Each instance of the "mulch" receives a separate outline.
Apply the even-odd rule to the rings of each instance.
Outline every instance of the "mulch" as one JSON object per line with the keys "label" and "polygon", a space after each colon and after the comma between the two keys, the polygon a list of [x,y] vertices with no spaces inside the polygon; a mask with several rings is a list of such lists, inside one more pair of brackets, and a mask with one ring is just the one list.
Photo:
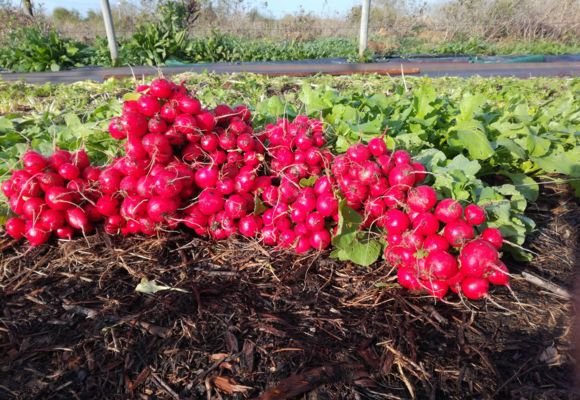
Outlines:
{"label": "mulch", "polygon": [[[5,238],[0,239],[0,398],[31,399],[387,399],[487,399],[580,399],[580,392],[574,390],[574,323],[572,301],[522,279],[520,272],[526,271],[573,293],[579,255],[580,207],[565,186],[544,187],[539,202],[530,206],[528,214],[540,225],[525,246],[539,255],[530,263],[506,260],[514,276],[510,290],[496,287],[488,300],[472,302],[454,296],[443,302],[403,291],[395,282],[393,270],[383,262],[368,269],[330,259],[327,253],[298,256],[262,247],[255,241],[235,240],[213,243],[182,233],[151,239],[136,237],[119,240],[100,233],[68,242],[56,242],[33,249]],[[144,278],[166,288],[151,295],[134,290]]]}

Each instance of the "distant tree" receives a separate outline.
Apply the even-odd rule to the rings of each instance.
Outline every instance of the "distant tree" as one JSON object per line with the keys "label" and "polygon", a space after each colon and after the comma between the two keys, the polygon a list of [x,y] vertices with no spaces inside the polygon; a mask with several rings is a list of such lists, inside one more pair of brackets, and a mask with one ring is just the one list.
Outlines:
{"label": "distant tree", "polygon": [[56,23],[75,22],[80,22],[81,18],[79,11],[75,10],[69,10],[65,8],[61,7],[56,7],[53,11],[52,16]]}

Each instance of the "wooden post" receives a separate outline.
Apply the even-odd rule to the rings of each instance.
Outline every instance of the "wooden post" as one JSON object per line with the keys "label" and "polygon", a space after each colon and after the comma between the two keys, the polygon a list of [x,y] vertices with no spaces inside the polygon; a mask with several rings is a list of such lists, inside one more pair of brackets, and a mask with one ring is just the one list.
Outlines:
{"label": "wooden post", "polygon": [[22,2],[25,14],[29,16],[29,17],[33,17],[33,12],[32,1],[30,0],[23,0],[23,2]]}
{"label": "wooden post", "polygon": [[101,0],[101,4],[104,22],[111,56],[112,64],[113,66],[117,65],[118,57],[118,51],[113,22],[109,2],[108,0]]}
{"label": "wooden post", "polygon": [[360,27],[359,50],[359,57],[362,58],[367,47],[368,37],[368,28],[370,9],[370,0],[362,0],[361,20]]}

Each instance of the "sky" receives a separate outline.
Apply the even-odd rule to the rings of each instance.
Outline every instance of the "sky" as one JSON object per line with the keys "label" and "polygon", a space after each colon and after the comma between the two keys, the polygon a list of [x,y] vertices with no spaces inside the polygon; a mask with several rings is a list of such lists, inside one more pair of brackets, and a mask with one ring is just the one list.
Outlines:
{"label": "sky", "polygon": [[[296,13],[302,9],[306,12],[310,12],[321,15],[346,14],[352,6],[360,4],[362,0],[247,0],[246,4],[250,5],[255,4],[258,9],[263,9],[264,3],[267,3],[267,10],[275,17]],[[37,3],[42,4],[45,10],[50,13],[55,7],[62,7],[70,9],[76,9],[86,16],[86,12],[91,9],[100,10],[100,0],[38,0]],[[116,4],[117,0],[110,0],[111,7]],[[427,3],[434,3],[438,0],[428,0]],[[14,1],[18,4],[18,0]]]}

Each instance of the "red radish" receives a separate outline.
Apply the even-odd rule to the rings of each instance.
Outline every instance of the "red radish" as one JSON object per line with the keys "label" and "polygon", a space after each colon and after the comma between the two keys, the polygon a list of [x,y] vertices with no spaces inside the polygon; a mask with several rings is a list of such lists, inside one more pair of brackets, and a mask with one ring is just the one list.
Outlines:
{"label": "red radish", "polygon": [[412,221],[413,228],[417,234],[424,236],[428,236],[436,234],[439,229],[439,222],[435,215],[429,212],[422,212],[417,215]]}
{"label": "red radish", "polygon": [[474,204],[470,204],[464,208],[465,219],[468,223],[472,225],[478,225],[482,224],[486,221],[486,217],[485,212],[482,208]]}
{"label": "red radish", "polygon": [[202,112],[198,114],[197,114],[195,118],[198,126],[202,131],[209,132],[215,127],[216,123],[215,117],[209,112]]}
{"label": "red radish", "polygon": [[410,223],[408,216],[403,212],[397,209],[393,209],[386,212],[384,216],[384,226],[388,233],[389,234],[402,234],[409,227]]}
{"label": "red radish", "polygon": [[269,225],[263,227],[261,231],[262,239],[263,243],[266,245],[270,246],[274,246],[278,243],[279,233],[278,229],[275,226]]}
{"label": "red radish", "polygon": [[308,211],[300,207],[296,207],[291,210],[290,215],[291,221],[295,223],[300,223],[305,222],[308,215]]}
{"label": "red radish", "polygon": [[306,224],[310,231],[315,232],[325,229],[324,228],[325,223],[324,218],[321,214],[317,212],[313,212],[308,215],[306,219]]}
{"label": "red radish", "polygon": [[499,254],[496,248],[492,246],[488,241],[477,239],[470,242],[462,249],[458,259],[460,264],[461,270],[466,276],[482,277],[486,271],[489,265],[495,265],[499,259]]}
{"label": "red radish", "polygon": [[383,201],[388,208],[395,208],[404,204],[406,199],[406,193],[398,187],[389,187],[383,197]]}
{"label": "red radish", "polygon": [[293,230],[287,229],[288,230],[281,231],[279,237],[279,245],[283,248],[288,248],[293,247],[296,239],[296,235]]}
{"label": "red radish", "polygon": [[148,129],[150,133],[165,133],[168,129],[167,123],[162,119],[159,117],[154,117],[156,118],[151,118],[148,123]]}
{"label": "red radish", "polygon": [[487,228],[482,232],[481,237],[482,239],[492,244],[495,248],[499,250],[502,248],[503,242],[503,237],[500,230],[496,228]]}
{"label": "red radish", "polygon": [[225,202],[222,194],[221,194],[215,189],[208,188],[201,192],[198,199],[199,203],[200,211],[204,214],[209,216],[218,212],[222,210]]}
{"label": "red radish", "polygon": [[118,214],[119,210],[119,201],[111,195],[104,195],[97,200],[96,207],[99,212],[100,213],[105,216],[112,216]]}
{"label": "red radish", "polygon": [[64,212],[51,209],[46,209],[40,214],[39,221],[41,227],[48,231],[55,231],[60,227],[64,226],[65,220]]}
{"label": "red radish", "polygon": [[388,243],[389,247],[393,246],[397,246],[400,245],[403,239],[402,235],[397,233],[392,233],[394,234],[388,234],[386,238]]}
{"label": "red radish", "polygon": [[397,279],[399,284],[403,287],[409,290],[414,291],[419,290],[423,287],[419,281],[413,268],[406,267],[402,267],[397,269]]}
{"label": "red radish", "polygon": [[352,162],[360,164],[367,160],[371,157],[371,153],[367,147],[367,146],[361,143],[357,143],[349,147],[347,151],[347,156]]}
{"label": "red radish", "polygon": [[169,102],[164,104],[161,108],[160,113],[161,118],[169,122],[173,122],[179,114],[179,112],[174,104],[173,104]]}
{"label": "red radish", "polygon": [[415,182],[414,168],[407,164],[401,164],[391,169],[388,176],[389,184],[392,186],[397,186],[403,190],[406,190],[411,187]]}
{"label": "red radish", "polygon": [[142,85],[137,85],[136,90],[139,93],[144,93],[148,91],[149,89],[149,85],[141,84]]}
{"label": "red radish", "polygon": [[57,228],[55,232],[55,235],[60,239],[64,239],[71,240],[73,236],[74,232],[74,231],[71,227],[67,226],[62,226],[64,227]]}
{"label": "red radish", "polygon": [[[21,182],[20,186],[12,187],[19,196],[33,197],[37,197],[42,195],[42,189],[39,183],[36,178],[30,178],[25,181]],[[14,180],[13,183],[17,183]]]}
{"label": "red radish", "polygon": [[335,182],[333,178],[326,176],[322,176],[316,180],[314,187],[314,192],[319,196],[320,196],[325,193],[332,193]]}
{"label": "red radish", "polygon": [[426,169],[422,164],[417,162],[414,162],[410,165],[414,168],[415,172],[415,179],[416,183],[420,183],[424,181],[427,178]]}
{"label": "red radish", "polygon": [[294,249],[297,254],[301,254],[305,253],[311,249],[310,240],[309,236],[307,235],[302,235],[297,238],[296,243]]}
{"label": "red radish", "polygon": [[50,233],[42,229],[38,226],[33,226],[26,230],[25,235],[26,239],[29,241],[32,246],[38,246],[47,242],[50,237]]}
{"label": "red radish", "polygon": [[108,131],[111,137],[117,140],[121,140],[126,138],[127,136],[127,132],[126,134],[125,128],[122,117],[113,117],[110,122],[108,127]]}
{"label": "red radish", "polygon": [[72,154],[72,161],[75,166],[81,171],[90,166],[90,160],[87,153],[84,149],[82,149]]}
{"label": "red radish", "polygon": [[234,109],[235,113],[244,121],[248,122],[251,118],[251,113],[247,106],[245,105],[237,105]]}
{"label": "red radish", "polygon": [[449,249],[449,242],[443,237],[437,234],[433,234],[426,237],[423,243],[423,247],[425,251],[430,252],[437,250],[445,251]]}
{"label": "red radish", "polygon": [[430,294],[435,297],[441,299],[445,296],[448,291],[449,287],[447,281],[435,280],[421,280],[420,282],[422,287]]}
{"label": "red radish", "polygon": [[221,194],[226,195],[233,193],[235,189],[235,184],[234,180],[228,177],[224,177],[216,183],[216,188]]}
{"label": "red radish", "polygon": [[24,237],[25,231],[25,223],[23,219],[16,217],[11,217],[6,221],[5,225],[5,229],[8,235],[9,235],[14,239],[19,239]]}
{"label": "red radish", "polygon": [[172,87],[173,87],[172,83],[166,80],[161,78],[157,78],[152,81],[149,88],[149,94],[152,96],[165,99],[170,97],[172,93]]}
{"label": "red radish", "polygon": [[500,261],[495,264],[491,264],[491,272],[488,274],[487,279],[489,283],[500,286],[509,286],[509,273],[508,269],[504,263]]}
{"label": "red radish", "polygon": [[387,155],[382,155],[378,157],[377,156],[376,160],[381,169],[381,171],[384,175],[388,176],[391,170],[394,166],[394,161],[391,156]]}
{"label": "red radish", "polygon": [[395,166],[405,165],[409,165],[411,162],[411,157],[409,153],[407,151],[403,150],[398,150],[393,153],[392,157],[395,163]]}
{"label": "red radish", "polygon": [[85,168],[82,172],[82,178],[88,181],[97,181],[101,173],[101,169],[94,167],[90,166]]}
{"label": "red radish", "polygon": [[99,179],[99,186],[101,190],[105,193],[114,193],[119,190],[119,186],[123,176],[120,172],[113,168],[108,168],[101,172]]}
{"label": "red radish", "polygon": [[124,114],[128,112],[139,112],[139,106],[137,101],[133,100],[128,100],[123,103],[122,114]]}
{"label": "red radish", "polygon": [[488,281],[484,278],[472,277],[469,276],[464,278],[461,284],[461,290],[464,295],[468,298],[472,300],[478,300],[488,295],[489,287]]}
{"label": "red radish", "polygon": [[440,250],[436,250],[429,253],[426,259],[425,264],[427,270],[430,274],[432,278],[445,280],[450,278],[456,275],[458,271],[457,261],[455,257],[445,251]]}
{"label": "red radish", "polygon": [[59,166],[58,171],[59,175],[68,180],[72,180],[80,176],[80,171],[78,167],[71,163],[64,163]]}
{"label": "red radish", "polygon": [[419,249],[423,247],[423,243],[424,237],[421,235],[415,232],[411,231],[404,234],[403,233],[403,238],[401,244],[408,247],[415,249]]}
{"label": "red radish", "polygon": [[378,157],[387,153],[388,151],[386,144],[382,136],[381,137],[377,137],[372,139],[368,142],[368,148],[370,152],[374,157]]}
{"label": "red radish", "polygon": [[184,96],[179,99],[179,108],[183,113],[188,114],[197,114],[201,112],[201,104],[199,100],[195,98],[193,98],[186,96]]}
{"label": "red radish", "polygon": [[45,169],[48,165],[46,158],[37,152],[33,151],[27,151],[22,157],[22,161],[25,171],[31,174],[35,174],[40,172]]}
{"label": "red radish", "polygon": [[32,197],[24,201],[21,214],[26,218],[32,220],[36,220],[39,216],[42,211],[46,206],[45,202],[43,199],[36,197]]}
{"label": "red radish", "polygon": [[161,110],[161,106],[158,100],[152,96],[146,95],[141,95],[137,101],[138,102],[139,110],[141,114],[147,117],[153,117]]}
{"label": "red radish", "polygon": [[233,218],[238,219],[244,217],[248,212],[245,200],[242,196],[238,194],[234,194],[228,198],[225,202],[224,209],[227,214]]}
{"label": "red radish", "polygon": [[53,209],[58,210],[65,210],[71,207],[73,198],[71,192],[63,187],[57,186],[46,189],[48,190],[45,193],[45,201],[48,206]]}
{"label": "red radish", "polygon": [[4,180],[1,185],[1,189],[3,193],[6,197],[10,197],[15,194],[12,187],[12,183],[11,180]]}
{"label": "red radish", "polygon": [[65,212],[65,218],[69,226],[73,227],[72,228],[86,232],[90,230],[90,224],[86,214],[82,208],[74,207],[70,207]]}
{"label": "red radish", "polygon": [[64,163],[71,162],[72,160],[72,156],[70,152],[69,151],[57,149],[48,159],[49,165],[54,169],[58,169],[59,166]]}
{"label": "red radish", "polygon": [[360,164],[361,167],[357,177],[363,185],[371,185],[377,182],[381,175],[381,171],[379,166],[375,162],[368,160]]}
{"label": "red radish", "polygon": [[155,197],[151,197],[147,203],[147,215],[151,222],[155,223],[164,221],[169,218],[173,217],[179,206],[178,201],[173,198]]}
{"label": "red radish", "polygon": [[446,240],[454,247],[461,247],[470,240],[474,238],[474,230],[472,226],[462,220],[455,220],[448,223],[443,230],[443,234]]}
{"label": "red radish", "polygon": [[201,189],[215,186],[218,180],[219,176],[219,172],[217,168],[209,166],[210,167],[205,167],[198,169],[195,175],[195,182]]}
{"label": "red radish", "polygon": [[187,134],[191,134],[195,132],[198,128],[197,124],[197,120],[192,115],[186,114],[178,114],[175,118],[173,126],[175,127],[177,131],[187,135]]}
{"label": "red radish", "polygon": [[430,210],[436,204],[437,200],[437,195],[434,189],[428,186],[418,186],[416,187],[410,188],[407,194],[407,203],[410,209],[415,211],[424,212]]}
{"label": "red radish", "polygon": [[320,195],[317,199],[316,204],[316,209],[322,216],[327,217],[331,217],[337,214],[338,210],[338,200],[330,193]]}
{"label": "red radish", "polygon": [[121,123],[123,127],[125,133],[127,137],[133,137],[138,138],[143,136],[147,132],[148,126],[148,122],[145,116],[139,113],[135,112],[127,112],[122,116]]}
{"label": "red radish", "polygon": [[25,202],[24,198],[22,196],[14,195],[9,199],[9,205],[11,210],[15,213],[19,215],[21,215],[23,211],[23,207]]}
{"label": "red radish", "polygon": [[89,203],[90,204],[86,204],[83,208],[86,215],[90,223],[91,222],[98,222],[102,220],[103,216],[98,210],[95,206]]}
{"label": "red radish", "polygon": [[447,224],[460,218],[463,211],[462,207],[458,201],[448,198],[440,201],[437,205],[434,212],[437,218],[442,222]]}
{"label": "red radish", "polygon": [[310,237],[310,243],[311,247],[319,251],[326,249],[331,243],[331,238],[330,234],[327,230],[323,229],[323,230],[313,232]]}
{"label": "red radish", "polygon": [[238,225],[238,229],[241,234],[248,237],[255,237],[262,226],[262,222],[260,218],[254,215],[249,215],[241,218]]}

